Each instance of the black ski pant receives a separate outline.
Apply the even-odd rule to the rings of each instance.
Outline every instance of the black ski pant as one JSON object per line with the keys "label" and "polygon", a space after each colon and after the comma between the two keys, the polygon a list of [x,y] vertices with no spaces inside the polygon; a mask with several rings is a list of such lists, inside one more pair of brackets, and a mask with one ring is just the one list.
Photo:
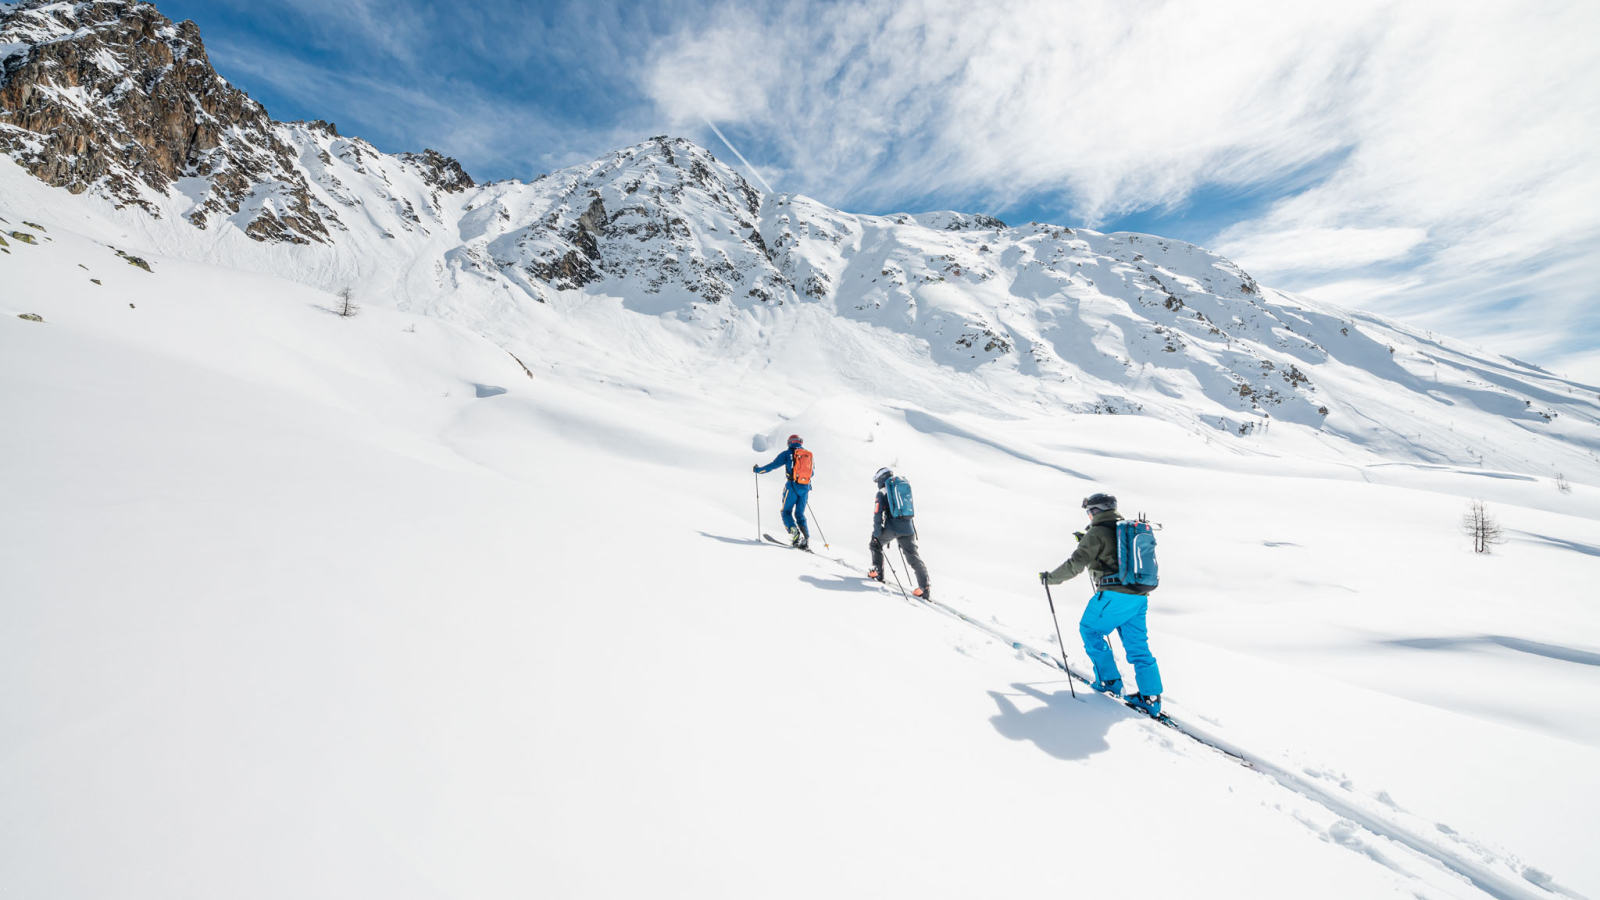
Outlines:
{"label": "black ski pant", "polygon": [[[928,572],[917,550],[915,538],[910,535],[902,535],[897,538],[901,552],[917,578],[919,588],[926,590],[929,586]],[[883,571],[883,542],[875,537],[870,540],[871,566],[874,570]]]}

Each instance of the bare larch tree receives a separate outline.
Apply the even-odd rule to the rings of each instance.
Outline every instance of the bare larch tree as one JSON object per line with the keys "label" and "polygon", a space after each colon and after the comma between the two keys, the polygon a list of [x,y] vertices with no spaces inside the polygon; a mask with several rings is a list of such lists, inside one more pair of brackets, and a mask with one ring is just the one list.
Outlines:
{"label": "bare larch tree", "polygon": [[1491,554],[1493,546],[1505,543],[1506,539],[1503,530],[1496,519],[1491,515],[1483,501],[1473,499],[1462,519],[1463,532],[1472,538],[1474,553]]}

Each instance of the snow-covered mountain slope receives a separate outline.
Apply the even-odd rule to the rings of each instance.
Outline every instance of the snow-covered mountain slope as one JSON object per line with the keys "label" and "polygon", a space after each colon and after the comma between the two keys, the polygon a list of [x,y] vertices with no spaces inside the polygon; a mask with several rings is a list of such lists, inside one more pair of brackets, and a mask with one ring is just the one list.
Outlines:
{"label": "snow-covered mountain slope", "polygon": [[[1398,324],[1271,290],[1220,257],[1183,243],[946,213],[861,217],[798,196],[760,194],[701,147],[662,137],[529,182],[478,184],[440,154],[388,155],[323,123],[277,123],[210,71],[197,32],[133,1],[0,3],[0,452],[0,896],[981,896],[1062,890],[1094,897],[1600,897],[1600,639],[1590,586],[1600,574],[1600,472],[1595,389]],[[1078,696],[1028,649],[1061,650],[1034,573],[1063,559],[1090,491],[1109,490],[1159,520],[1164,586],[1152,597],[1151,634],[1175,714],[1259,763],[1253,770],[1098,696]],[[861,578],[872,471],[888,463],[912,479],[937,598],[971,622],[902,598]],[[751,474],[795,430],[818,455],[815,557],[759,542]],[[1486,500],[1509,540],[1488,557],[1471,554],[1457,524],[1470,499]],[[1073,626],[1088,589],[1076,582],[1056,592],[1070,660],[1085,665]],[[761,482],[761,522],[775,532],[777,480]],[[331,314],[343,286],[365,307],[350,320]]]}
{"label": "snow-covered mountain slope", "polygon": [[[1283,451],[1279,430],[1252,437],[1253,457],[1153,416],[1020,417],[948,408],[953,393],[930,375],[921,398],[887,400],[792,357],[738,386],[690,379],[698,360],[672,357],[621,301],[551,315],[553,355],[517,359],[464,327],[376,306],[341,320],[330,295],[279,279],[127,250],[54,227],[0,259],[0,494],[0,723],[0,892],[22,896],[846,896],[971,896],[1060,890],[1100,897],[1553,897],[1600,894],[1590,836],[1600,829],[1600,640],[1588,591],[1600,560],[1600,489],[1480,470],[1311,461]],[[1095,695],[1073,698],[1058,673],[995,637],[863,579],[870,472],[888,462],[916,484],[922,542],[940,601],[1026,646],[1058,650],[1034,573],[1066,555],[1083,493],[1105,487],[1160,519],[1164,585],[1152,598],[1152,636],[1174,712],[1261,760],[1256,772]],[[820,456],[813,520],[833,546],[812,557],[757,541],[751,465],[797,429]],[[1471,496],[1485,496],[1512,538],[1491,557],[1473,557],[1455,525]],[[1074,665],[1085,665],[1071,627],[1087,589],[1074,583],[1056,592]],[[609,347],[562,342],[561,333],[604,329]],[[771,531],[777,483],[761,492]]]}
{"label": "snow-covered mountain slope", "polygon": [[[1524,364],[1402,325],[1265,288],[1226,259],[1181,241],[1032,224],[1011,229],[992,217],[949,214],[855,216],[791,194],[764,195],[704,149],[682,139],[657,138],[533,181],[477,185],[454,161],[435,153],[387,155],[325,123],[278,123],[211,69],[193,23],[173,25],[148,4],[122,0],[78,4],[27,0],[0,8],[0,132],[19,166],[0,161],[0,200],[22,219],[74,228],[112,244],[286,277],[326,291],[350,286],[365,302],[444,318],[528,353],[560,354],[547,335],[602,348],[612,340],[610,314],[589,309],[617,304],[638,315],[624,327],[658,332],[652,350],[696,365],[695,377],[732,380],[762,373],[772,360],[797,358],[889,397],[924,396],[927,383],[939,383],[951,409],[982,406],[1003,414],[1130,413],[1159,418],[1251,454],[1253,437],[1270,428],[1301,455],[1487,468],[1600,482],[1600,392]],[[608,323],[595,331],[563,327],[587,316]]]}

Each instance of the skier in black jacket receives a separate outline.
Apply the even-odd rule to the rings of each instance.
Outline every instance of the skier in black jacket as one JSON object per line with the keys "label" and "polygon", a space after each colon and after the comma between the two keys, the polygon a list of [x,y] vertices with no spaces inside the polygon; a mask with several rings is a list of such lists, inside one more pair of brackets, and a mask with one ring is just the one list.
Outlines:
{"label": "skier in black jacket", "polygon": [[869,546],[871,557],[871,565],[868,575],[879,582],[883,581],[883,546],[891,540],[897,540],[906,561],[917,577],[918,585],[911,593],[926,600],[930,598],[930,588],[927,570],[917,550],[914,516],[893,516],[890,512],[890,506],[886,487],[894,473],[886,466],[877,472],[873,479],[879,488],[875,500],[873,533]]}

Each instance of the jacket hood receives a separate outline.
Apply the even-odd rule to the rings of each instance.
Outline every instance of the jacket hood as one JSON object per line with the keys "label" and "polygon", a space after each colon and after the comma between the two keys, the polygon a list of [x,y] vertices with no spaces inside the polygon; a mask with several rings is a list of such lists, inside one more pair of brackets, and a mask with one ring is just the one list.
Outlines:
{"label": "jacket hood", "polygon": [[1106,510],[1095,514],[1091,520],[1091,525],[1096,525],[1114,523],[1124,518],[1115,510]]}

